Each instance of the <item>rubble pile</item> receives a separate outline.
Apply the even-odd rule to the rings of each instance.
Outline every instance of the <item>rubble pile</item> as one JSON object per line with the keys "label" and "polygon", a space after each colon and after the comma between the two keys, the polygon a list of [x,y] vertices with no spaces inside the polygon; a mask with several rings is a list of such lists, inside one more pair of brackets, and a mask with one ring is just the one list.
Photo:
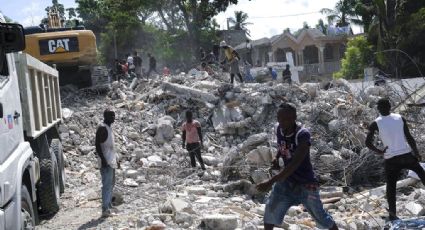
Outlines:
{"label": "rubble pile", "polygon": [[[100,178],[94,144],[96,128],[102,122],[103,110],[111,106],[116,112],[116,120],[113,126],[117,151],[120,158],[121,168],[117,170],[117,184],[115,190],[124,197],[124,204],[118,206],[120,218],[110,218],[103,226],[155,229],[169,228],[174,229],[232,229],[239,228],[248,230],[255,229],[262,225],[265,194],[259,194],[254,185],[271,177],[270,163],[276,153],[276,111],[282,102],[294,103],[298,109],[298,121],[311,130],[313,142],[311,149],[312,161],[323,188],[322,195],[326,207],[337,221],[338,226],[347,229],[373,229],[382,227],[386,224],[381,217],[386,215],[386,203],[383,192],[366,195],[359,192],[383,182],[382,159],[368,151],[364,146],[367,125],[378,115],[372,107],[376,98],[386,93],[382,90],[371,87],[369,94],[354,94],[347,81],[335,81],[332,88],[325,90],[320,84],[306,83],[300,86],[272,82],[231,85],[221,80],[226,77],[211,77],[200,72],[193,76],[183,74],[160,79],[113,82],[107,95],[88,90],[82,91],[68,86],[61,91],[64,111],[64,121],[60,128],[67,164],[66,170],[68,175],[67,190],[73,196],[69,206],[74,208],[83,207],[90,202],[100,203]],[[202,124],[204,135],[204,148],[202,156],[208,168],[205,172],[189,168],[189,158],[186,150],[182,149],[180,127],[187,109],[194,111],[194,117]],[[399,200],[400,216],[422,216],[425,212],[425,203],[416,197],[425,196],[425,190],[417,185],[403,190]],[[290,209],[283,225],[283,229],[312,229],[315,225],[307,212],[298,206]],[[420,133],[421,125],[413,133]]]}

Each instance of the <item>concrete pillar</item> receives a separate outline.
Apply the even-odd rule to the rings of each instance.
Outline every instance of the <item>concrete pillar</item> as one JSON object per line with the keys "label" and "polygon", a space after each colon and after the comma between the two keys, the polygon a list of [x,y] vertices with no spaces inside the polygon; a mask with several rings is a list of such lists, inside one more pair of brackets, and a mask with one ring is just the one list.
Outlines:
{"label": "concrete pillar", "polygon": [[298,65],[303,65],[304,64],[304,60],[303,49],[299,51],[298,52],[298,58],[299,60]]}
{"label": "concrete pillar", "polygon": [[269,62],[273,62],[274,61],[273,58],[274,54],[273,56],[273,52],[268,52],[269,60]]}
{"label": "concrete pillar", "polygon": [[294,54],[294,66],[298,66],[299,64],[298,55],[298,51],[295,51]]}
{"label": "concrete pillar", "polygon": [[318,46],[317,49],[318,47],[319,68],[319,73],[322,74],[324,73],[324,52],[325,46]]}

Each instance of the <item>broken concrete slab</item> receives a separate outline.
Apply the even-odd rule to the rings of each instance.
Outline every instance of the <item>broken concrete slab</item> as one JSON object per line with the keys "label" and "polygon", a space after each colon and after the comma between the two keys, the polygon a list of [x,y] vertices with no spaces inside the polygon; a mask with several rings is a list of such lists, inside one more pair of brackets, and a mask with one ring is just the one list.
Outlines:
{"label": "broken concrete slab", "polygon": [[201,226],[209,230],[233,230],[237,228],[238,224],[238,217],[235,215],[224,215],[217,214],[213,215],[206,215],[202,218],[202,222]]}
{"label": "broken concrete slab", "polygon": [[219,99],[213,94],[196,89],[189,87],[181,85],[165,82],[162,85],[162,89],[168,91],[172,93],[176,96],[184,97],[189,99],[189,98],[193,100],[198,100],[202,102],[206,102],[213,103],[213,104],[217,103]]}
{"label": "broken concrete slab", "polygon": [[246,141],[242,143],[241,151],[243,152],[247,152],[262,144],[266,143],[268,139],[268,137],[267,133],[260,133],[252,135],[246,140]]}
{"label": "broken concrete slab", "polygon": [[412,214],[416,216],[421,216],[425,214],[425,208],[422,204],[415,202],[410,202],[405,205],[405,209],[409,211]]}
{"label": "broken concrete slab", "polygon": [[184,212],[191,212],[191,205],[187,202],[181,199],[175,198],[176,199],[172,199],[170,202],[172,209],[173,213]]}

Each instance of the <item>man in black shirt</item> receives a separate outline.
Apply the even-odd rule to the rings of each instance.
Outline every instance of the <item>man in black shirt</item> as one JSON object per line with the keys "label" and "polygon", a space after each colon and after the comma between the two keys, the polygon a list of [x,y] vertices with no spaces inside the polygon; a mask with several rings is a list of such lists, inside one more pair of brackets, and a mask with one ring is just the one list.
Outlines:
{"label": "man in black shirt", "polygon": [[138,78],[141,78],[142,76],[142,59],[135,50],[133,53],[133,60],[135,67],[135,71]]}
{"label": "man in black shirt", "polygon": [[292,83],[291,76],[290,67],[288,63],[286,66],[286,68],[282,73],[283,81],[284,83],[288,83],[290,84]]}
{"label": "man in black shirt", "polygon": [[156,60],[153,55],[152,56],[149,52],[148,54],[149,60],[149,69],[147,73],[147,78],[149,77],[151,72],[153,71],[157,73],[158,74],[159,74],[157,70],[156,69]]}

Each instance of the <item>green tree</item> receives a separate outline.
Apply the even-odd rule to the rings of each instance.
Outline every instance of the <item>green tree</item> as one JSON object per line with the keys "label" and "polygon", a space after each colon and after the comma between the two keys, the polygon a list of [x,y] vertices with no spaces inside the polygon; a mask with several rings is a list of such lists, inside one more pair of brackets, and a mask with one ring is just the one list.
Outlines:
{"label": "green tree", "polygon": [[107,16],[104,11],[104,7],[102,7],[103,1],[101,0],[76,0],[77,5],[76,10],[76,11],[78,15],[82,20],[83,24],[89,29],[93,31],[96,35],[100,35],[100,33],[105,31],[106,30],[106,26],[104,26],[108,23],[108,19]]}
{"label": "green tree", "polygon": [[229,19],[229,22],[232,24],[231,29],[236,30],[244,30],[248,36],[250,36],[250,32],[247,28],[247,25],[252,24],[252,23],[247,22],[248,18],[248,14],[242,11],[235,11],[234,13],[234,17]]}
{"label": "green tree", "polygon": [[374,5],[374,0],[357,0],[355,3],[354,10],[354,14],[355,14],[362,19],[358,20],[356,18],[356,24],[363,26],[364,32],[367,33],[373,20],[374,16],[376,13],[376,9]]}
{"label": "green tree", "polygon": [[177,5],[180,11],[183,16],[185,24],[189,37],[190,41],[189,45],[194,56],[198,56],[198,47],[200,46],[200,42],[202,30],[210,26],[211,20],[214,16],[221,12],[225,11],[229,5],[238,3],[238,0],[199,0],[201,1],[193,0],[173,0]]}
{"label": "green tree", "polygon": [[[225,10],[231,4],[236,4],[238,0],[142,0],[77,0],[78,7],[76,9],[85,26],[100,35],[100,43],[102,55],[109,59],[113,57],[112,52],[114,45],[114,40],[116,41],[118,52],[129,52],[135,47],[146,46],[146,50],[152,51],[158,42],[166,47],[174,47],[166,45],[172,41],[176,41],[180,46],[185,48],[184,52],[193,55],[188,57],[189,60],[198,54],[198,49],[204,42],[214,40],[215,36],[214,32],[215,28],[212,18],[220,12]],[[163,56],[171,57],[173,55],[169,54]],[[159,32],[161,36],[154,34]],[[176,37],[181,40],[173,40]]]}
{"label": "green tree", "polygon": [[346,51],[344,57],[341,62],[341,70],[335,73],[334,73],[333,77],[336,78],[355,79],[360,78],[363,76],[364,67],[365,68],[371,64],[373,59],[373,46],[368,43],[367,39],[363,36],[358,36],[348,41]]}
{"label": "green tree", "polygon": [[321,19],[319,19],[318,22],[315,27],[321,31],[325,34],[327,34],[327,29],[328,25],[324,23],[325,22]]}
{"label": "green tree", "polygon": [[2,11],[0,11],[0,12],[3,16],[7,24],[8,23],[13,23],[13,20],[7,16],[2,13]]}
{"label": "green tree", "polygon": [[[48,15],[50,11],[56,9],[59,14],[59,16],[61,20],[65,20],[66,19],[65,14],[65,10],[64,5],[58,2],[58,0],[52,0],[52,4],[53,5],[45,7],[46,15]],[[46,17],[42,19],[42,23],[44,24],[48,24],[48,18]]]}
{"label": "green tree", "polygon": [[356,0],[339,0],[336,4],[334,9],[324,8],[320,10],[320,13],[327,15],[328,23],[331,25],[335,23],[338,27],[348,26],[350,23],[357,24],[361,24],[361,20],[359,19],[357,14],[355,10],[355,5],[357,4]]}

